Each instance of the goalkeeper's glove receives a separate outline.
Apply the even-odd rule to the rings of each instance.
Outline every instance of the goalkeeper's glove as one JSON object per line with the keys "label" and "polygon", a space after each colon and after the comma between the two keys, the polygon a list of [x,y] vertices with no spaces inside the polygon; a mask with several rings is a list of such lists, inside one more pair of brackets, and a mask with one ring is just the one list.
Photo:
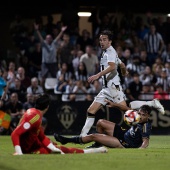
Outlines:
{"label": "goalkeeper's glove", "polygon": [[51,143],[46,147],[49,149],[53,152],[58,153],[64,154],[64,152],[63,152],[58,148],[57,148]]}
{"label": "goalkeeper's glove", "polygon": [[19,145],[16,145],[15,148],[15,153],[12,155],[23,155],[21,148]]}

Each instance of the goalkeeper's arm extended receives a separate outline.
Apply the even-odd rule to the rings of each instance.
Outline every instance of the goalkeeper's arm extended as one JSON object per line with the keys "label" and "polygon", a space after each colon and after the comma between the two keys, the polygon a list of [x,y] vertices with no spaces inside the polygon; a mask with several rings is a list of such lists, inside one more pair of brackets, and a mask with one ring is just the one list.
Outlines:
{"label": "goalkeeper's arm extended", "polygon": [[14,155],[23,155],[21,148],[19,145],[16,145],[15,147],[15,151]]}

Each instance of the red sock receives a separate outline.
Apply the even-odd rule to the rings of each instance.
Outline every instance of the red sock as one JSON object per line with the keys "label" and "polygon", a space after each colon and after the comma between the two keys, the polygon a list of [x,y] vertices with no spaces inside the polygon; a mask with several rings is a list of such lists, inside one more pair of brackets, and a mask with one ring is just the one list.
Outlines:
{"label": "red sock", "polygon": [[83,149],[73,148],[68,148],[63,146],[59,146],[59,150],[60,149],[65,153],[84,153],[84,150]]}

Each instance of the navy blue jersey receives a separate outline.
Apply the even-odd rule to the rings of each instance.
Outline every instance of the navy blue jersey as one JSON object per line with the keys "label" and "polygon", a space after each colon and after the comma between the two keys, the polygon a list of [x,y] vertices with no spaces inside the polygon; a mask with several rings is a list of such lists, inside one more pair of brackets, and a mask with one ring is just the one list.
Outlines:
{"label": "navy blue jersey", "polygon": [[125,142],[127,143],[129,148],[137,148],[141,146],[143,142],[142,139],[143,138],[149,138],[151,133],[152,125],[151,127],[151,122],[149,121],[146,123],[139,123],[136,125],[131,127],[124,135]]}

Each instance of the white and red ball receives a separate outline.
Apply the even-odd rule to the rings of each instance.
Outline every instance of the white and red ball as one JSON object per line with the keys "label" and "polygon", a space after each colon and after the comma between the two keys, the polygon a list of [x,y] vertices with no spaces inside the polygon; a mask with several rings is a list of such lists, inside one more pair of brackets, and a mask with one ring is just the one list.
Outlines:
{"label": "white and red ball", "polygon": [[125,112],[124,117],[124,122],[128,125],[130,126],[135,125],[138,123],[139,123],[140,119],[140,116],[137,111],[133,110],[129,110]]}

